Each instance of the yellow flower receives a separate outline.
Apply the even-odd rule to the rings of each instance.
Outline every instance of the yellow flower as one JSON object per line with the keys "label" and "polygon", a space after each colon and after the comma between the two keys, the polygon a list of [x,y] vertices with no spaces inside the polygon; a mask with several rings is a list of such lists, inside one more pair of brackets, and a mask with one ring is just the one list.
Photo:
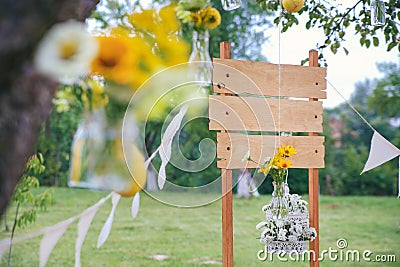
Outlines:
{"label": "yellow flower", "polygon": [[221,16],[218,10],[209,6],[207,8],[201,11],[200,12],[204,24],[207,28],[212,29],[216,28],[221,22]]}
{"label": "yellow flower", "polygon": [[120,84],[127,84],[132,82],[134,74],[132,71],[133,67],[138,63],[138,59],[131,46],[128,38],[122,37],[107,37],[103,36],[97,38],[99,42],[100,46],[99,53],[95,59],[92,63],[92,73],[99,75],[106,77],[105,78]]}
{"label": "yellow flower", "polygon": [[86,109],[91,110],[101,108],[108,104],[109,98],[108,100],[108,96],[105,93],[105,89],[100,82],[92,79],[90,79],[87,83],[88,87],[90,87],[83,91],[82,98],[82,100],[84,104]]}
{"label": "yellow flower", "polygon": [[160,24],[161,24],[159,28],[163,29],[166,33],[170,34],[179,31],[180,26],[178,21],[176,17],[175,9],[175,5],[168,5],[168,6],[161,8],[160,13],[159,11],[160,21],[161,19]]}
{"label": "yellow flower", "polygon": [[170,66],[181,63],[187,62],[190,50],[190,45],[179,38],[169,38],[161,37],[161,36],[157,39],[157,43],[159,50],[159,51],[164,62],[165,66]]}
{"label": "yellow flower", "polygon": [[279,148],[278,153],[283,157],[292,157],[292,155],[297,154],[297,152],[295,148],[293,146],[289,145],[285,146],[284,145]]}
{"label": "yellow flower", "polygon": [[195,13],[191,13],[190,15],[192,19],[192,21],[194,24],[196,28],[201,28],[202,24],[202,18],[200,14]]}
{"label": "yellow flower", "polygon": [[155,26],[155,22],[154,22],[156,17],[155,10],[153,9],[147,9],[149,10],[145,10],[137,11],[128,16],[128,20],[132,25],[135,29],[151,32],[156,28]]}
{"label": "yellow flower", "polygon": [[284,169],[290,168],[292,165],[292,164],[291,160],[289,160],[285,158],[280,158],[278,161],[276,166],[279,168]]}
{"label": "yellow flower", "polygon": [[265,177],[268,173],[270,168],[269,164],[265,164],[260,168],[258,169],[258,173],[261,173],[261,171],[264,175]]}

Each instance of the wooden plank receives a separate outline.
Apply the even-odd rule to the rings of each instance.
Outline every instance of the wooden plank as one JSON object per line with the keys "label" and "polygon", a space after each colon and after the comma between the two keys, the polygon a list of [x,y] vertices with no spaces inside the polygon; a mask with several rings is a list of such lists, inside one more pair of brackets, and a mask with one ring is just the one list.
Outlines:
{"label": "wooden plank", "polygon": [[[250,151],[251,157],[258,162],[265,162],[266,157],[273,157],[276,152],[278,144],[278,136],[270,135],[249,135],[238,133],[217,133],[217,157],[222,159],[216,163],[219,168],[237,169],[240,168],[256,168],[257,164],[247,161],[243,161],[244,156]],[[296,148],[297,153],[292,160],[293,164],[292,168],[320,168],[324,167],[324,155],[325,153],[323,144],[324,140],[324,136],[281,136],[280,139],[281,144],[287,145],[291,145]]]}
{"label": "wooden plank", "polygon": [[322,121],[322,115],[323,113],[322,102],[316,101],[312,102],[299,100],[275,99],[260,97],[251,97],[223,96],[213,95],[209,97],[209,116],[210,120],[209,129],[214,130],[228,130],[251,131],[273,131],[296,132],[323,132]]}
{"label": "wooden plank", "polygon": [[280,64],[280,95],[279,92],[279,65],[265,62],[257,62],[227,59],[223,59],[213,58],[213,88],[215,93],[246,94],[250,94],[270,96],[284,96],[302,98],[313,98],[326,99],[326,91],[327,84],[325,79],[326,75],[326,68]]}
{"label": "wooden plank", "polygon": [[[310,243],[310,250],[314,252],[317,257],[316,259],[310,259],[310,267],[318,267],[320,266],[318,258],[319,254],[319,203],[319,176],[318,169],[314,167],[309,169],[309,198],[310,226],[315,228],[317,233],[317,237]],[[318,52],[315,50],[311,50],[309,53],[309,65],[313,67],[318,66]],[[316,132],[310,132],[308,136],[312,137],[318,136]],[[309,101],[313,102],[318,101],[318,98],[310,98]]]}
{"label": "wooden plank", "polygon": [[[234,267],[233,241],[233,218],[232,195],[232,170],[221,169],[222,184],[222,244],[223,266],[226,267]],[[226,59],[231,57],[231,48],[229,42],[220,42],[220,57]],[[227,133],[226,129],[222,129],[222,133]],[[227,94],[224,94],[225,98]]]}

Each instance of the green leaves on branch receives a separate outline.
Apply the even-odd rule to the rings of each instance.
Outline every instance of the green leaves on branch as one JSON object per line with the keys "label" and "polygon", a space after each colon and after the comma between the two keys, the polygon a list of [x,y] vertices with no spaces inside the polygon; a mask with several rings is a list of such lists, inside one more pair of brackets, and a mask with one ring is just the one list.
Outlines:
{"label": "green leaves on branch", "polygon": [[32,156],[28,161],[25,167],[25,170],[20,182],[15,189],[13,197],[14,202],[19,206],[24,206],[25,210],[21,211],[16,214],[16,225],[19,227],[25,226],[36,221],[37,215],[37,210],[44,211],[46,210],[48,204],[52,203],[52,191],[48,189],[41,193],[35,193],[35,189],[39,188],[39,181],[36,176],[42,174],[45,169],[43,155],[39,153]]}
{"label": "green leaves on branch", "polygon": [[[359,39],[360,45],[369,49],[372,45],[376,47],[385,43],[388,52],[397,47],[400,52],[400,33],[398,28],[400,17],[400,0],[393,0],[385,1],[386,15],[386,24],[380,27],[371,25],[370,0],[361,0],[357,1],[351,6],[347,3],[339,4],[334,1],[327,1],[307,0],[299,14],[308,14],[308,19],[305,26],[307,30],[317,28],[324,30],[325,39],[316,47],[322,55],[327,47],[335,55],[341,47],[346,54],[349,52],[342,44],[346,40],[346,36],[353,36]],[[298,24],[297,16],[286,12],[280,14],[276,13],[275,24],[282,23],[282,31],[285,32],[291,27]],[[264,10],[279,11],[279,6],[278,1],[256,0]],[[345,34],[350,32],[352,34]]]}

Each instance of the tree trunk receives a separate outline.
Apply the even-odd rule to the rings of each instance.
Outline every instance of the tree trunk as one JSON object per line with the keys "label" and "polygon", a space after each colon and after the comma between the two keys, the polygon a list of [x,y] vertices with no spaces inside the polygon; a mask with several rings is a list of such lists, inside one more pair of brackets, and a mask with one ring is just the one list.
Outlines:
{"label": "tree trunk", "polygon": [[24,166],[33,149],[37,139],[41,124],[46,120],[50,113],[52,102],[57,85],[56,83],[36,73],[32,66],[32,60],[37,44],[49,28],[55,23],[72,19],[83,21],[95,7],[99,0],[34,0],[28,1],[0,0],[1,11],[0,22],[0,141],[0,214],[4,213],[13,191],[23,172]]}

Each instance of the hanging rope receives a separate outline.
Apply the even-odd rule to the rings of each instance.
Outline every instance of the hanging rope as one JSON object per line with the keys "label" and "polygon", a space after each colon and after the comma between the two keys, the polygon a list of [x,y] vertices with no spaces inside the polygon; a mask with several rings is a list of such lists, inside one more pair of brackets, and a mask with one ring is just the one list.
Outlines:
{"label": "hanging rope", "polygon": [[281,145],[281,20],[283,15],[283,11],[282,2],[281,0],[279,7],[280,11],[278,26],[278,125],[279,129],[278,134],[278,147],[282,146]]}
{"label": "hanging rope", "polygon": [[375,132],[376,131],[372,125],[365,119],[353,105],[349,102],[331,82],[326,78],[325,78],[327,82],[336,92],[350,107],[366,124],[367,125]]}

